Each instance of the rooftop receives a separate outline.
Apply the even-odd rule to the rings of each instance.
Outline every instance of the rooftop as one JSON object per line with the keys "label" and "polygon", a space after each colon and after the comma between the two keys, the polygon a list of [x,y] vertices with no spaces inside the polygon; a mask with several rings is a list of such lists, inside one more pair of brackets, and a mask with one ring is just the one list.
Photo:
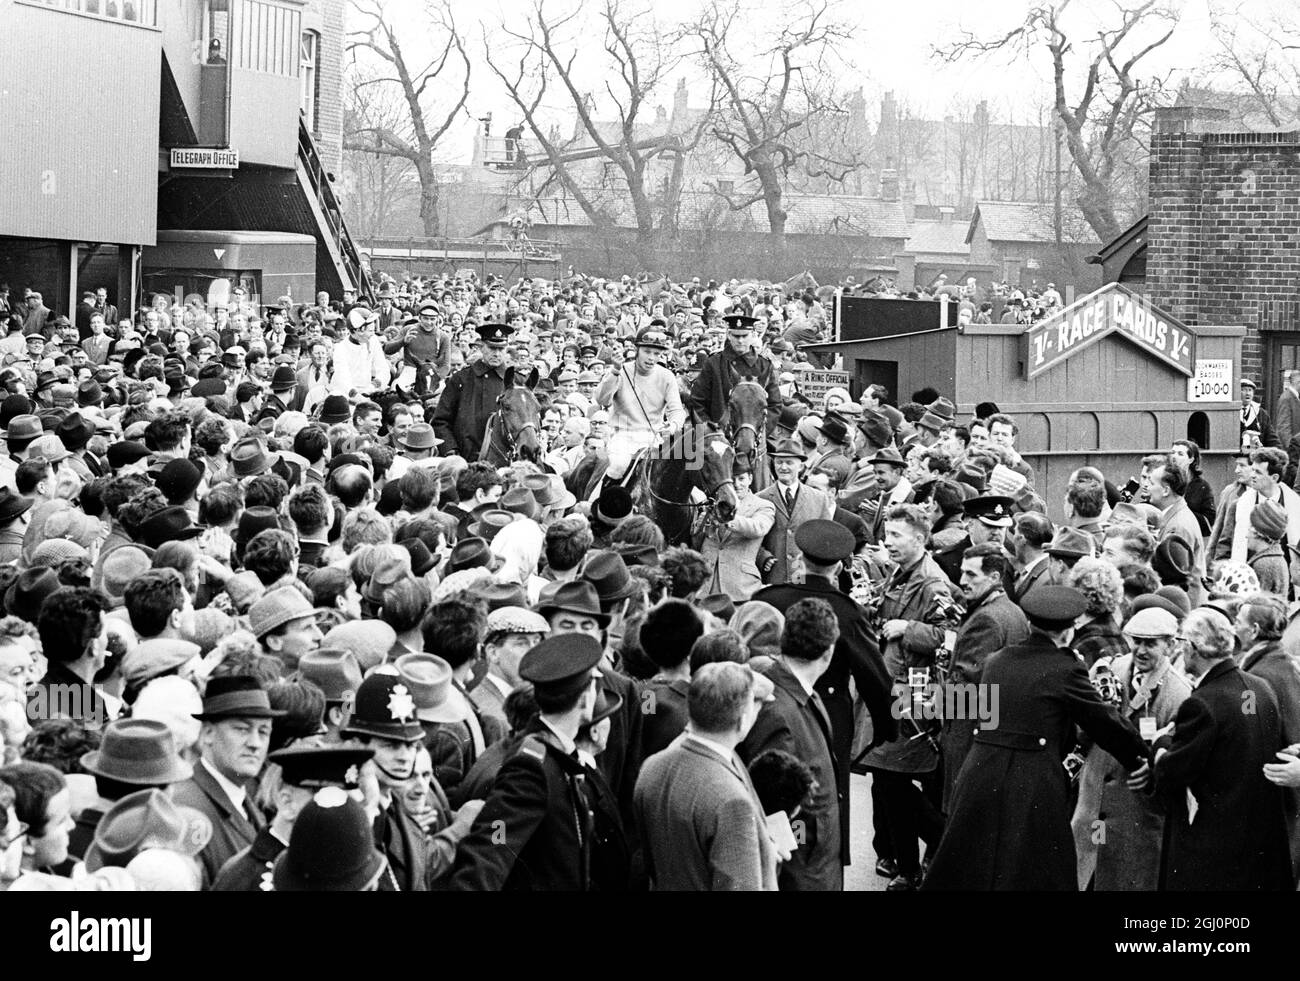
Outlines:
{"label": "rooftop", "polygon": [[[1018,242],[1050,242],[1055,240],[1054,221],[1054,209],[1053,205],[1028,202],[1007,202],[981,201],[977,203],[965,236],[965,243],[970,242],[977,224],[982,222],[987,238],[991,241]],[[1096,242],[1096,238],[1079,210],[1073,207],[1066,207],[1062,216],[1063,237],[1067,242],[1082,243]]]}

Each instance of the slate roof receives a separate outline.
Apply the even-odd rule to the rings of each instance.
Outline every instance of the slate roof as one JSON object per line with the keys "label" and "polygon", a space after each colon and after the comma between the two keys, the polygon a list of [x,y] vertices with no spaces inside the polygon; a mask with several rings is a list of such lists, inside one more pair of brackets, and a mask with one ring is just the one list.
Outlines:
{"label": "slate roof", "polygon": [[[1027,202],[1009,202],[979,201],[976,206],[966,233],[965,242],[970,243],[977,223],[982,221],[987,239],[992,242],[1051,242],[1055,240],[1053,221],[1054,211],[1053,205]],[[1066,241],[1081,243],[1095,242],[1096,238],[1089,231],[1082,233],[1088,227],[1081,213],[1075,208],[1066,208],[1063,218],[1063,230]]]}

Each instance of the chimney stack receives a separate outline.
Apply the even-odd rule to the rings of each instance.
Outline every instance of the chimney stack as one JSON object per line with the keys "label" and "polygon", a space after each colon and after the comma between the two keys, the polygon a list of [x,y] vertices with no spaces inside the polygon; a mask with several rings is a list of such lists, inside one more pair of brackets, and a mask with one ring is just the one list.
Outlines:
{"label": "chimney stack", "polygon": [[900,184],[898,170],[891,168],[881,170],[880,179],[880,199],[886,201],[898,201],[900,194]]}
{"label": "chimney stack", "polygon": [[952,224],[955,212],[955,208],[950,206],[941,206],[939,210],[941,224]]}

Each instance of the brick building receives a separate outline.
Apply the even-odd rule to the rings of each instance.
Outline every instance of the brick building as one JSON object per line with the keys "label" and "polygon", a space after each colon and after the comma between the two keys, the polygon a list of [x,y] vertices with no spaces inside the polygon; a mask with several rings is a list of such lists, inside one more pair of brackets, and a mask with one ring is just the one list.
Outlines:
{"label": "brick building", "polygon": [[1146,251],[1144,290],[1153,303],[1190,325],[1247,327],[1240,372],[1262,380],[1264,404],[1272,408],[1279,394],[1281,369],[1300,367],[1300,132],[1225,132],[1235,126],[1226,110],[1198,107],[1174,107],[1158,111],[1151,147],[1149,212],[1145,232],[1132,252]]}

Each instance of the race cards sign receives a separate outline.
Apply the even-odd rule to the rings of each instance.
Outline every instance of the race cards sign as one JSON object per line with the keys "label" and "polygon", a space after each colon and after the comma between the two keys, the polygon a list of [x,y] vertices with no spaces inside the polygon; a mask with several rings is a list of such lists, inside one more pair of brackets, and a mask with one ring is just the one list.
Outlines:
{"label": "race cards sign", "polygon": [[1065,361],[1108,335],[1120,333],[1148,354],[1187,376],[1193,376],[1196,359],[1196,335],[1187,327],[1137,294],[1117,283],[1109,284],[1029,328],[1023,336],[1022,348],[1026,377],[1032,379]]}

